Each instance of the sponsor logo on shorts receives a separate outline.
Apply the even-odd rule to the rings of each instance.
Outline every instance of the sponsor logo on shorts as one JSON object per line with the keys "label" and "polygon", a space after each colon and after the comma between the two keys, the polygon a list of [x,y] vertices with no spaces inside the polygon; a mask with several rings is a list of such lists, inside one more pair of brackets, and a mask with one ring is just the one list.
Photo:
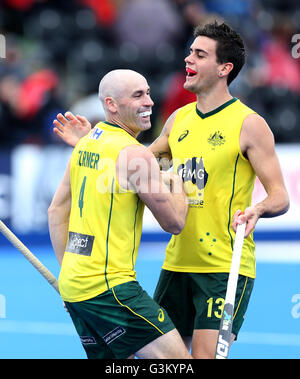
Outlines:
{"label": "sponsor logo on shorts", "polygon": [[165,316],[163,311],[160,307],[158,315],[158,321],[160,322],[164,322]]}
{"label": "sponsor logo on shorts", "polygon": [[124,328],[120,326],[117,327],[103,337],[105,343],[109,344],[122,335],[126,332]]}
{"label": "sponsor logo on shorts", "polygon": [[94,236],[77,233],[71,232],[69,232],[69,236],[68,243],[66,249],[67,252],[69,252],[87,256],[90,256],[91,254],[94,240]]}
{"label": "sponsor logo on shorts", "polygon": [[88,345],[97,344],[97,343],[94,337],[90,336],[80,336],[81,343],[84,345]]}

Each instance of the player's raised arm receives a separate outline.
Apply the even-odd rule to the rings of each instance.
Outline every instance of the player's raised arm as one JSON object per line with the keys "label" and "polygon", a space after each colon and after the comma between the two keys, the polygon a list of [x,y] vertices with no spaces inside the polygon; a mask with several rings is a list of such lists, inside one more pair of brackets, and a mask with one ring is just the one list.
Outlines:
{"label": "player's raised arm", "polygon": [[91,129],[91,125],[87,119],[84,116],[76,115],[76,118],[71,112],[67,111],[63,116],[60,112],[57,116],[57,119],[53,120],[54,127],[53,131],[67,144],[74,147],[80,139],[87,134],[88,134]]}

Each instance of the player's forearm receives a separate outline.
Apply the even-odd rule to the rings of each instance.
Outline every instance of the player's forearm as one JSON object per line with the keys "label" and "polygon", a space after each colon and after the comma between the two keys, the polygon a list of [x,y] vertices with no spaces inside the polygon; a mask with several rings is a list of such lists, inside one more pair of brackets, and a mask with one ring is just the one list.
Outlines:
{"label": "player's forearm", "polygon": [[[172,229],[169,231],[173,234],[179,234],[182,230],[184,228],[187,215],[188,211],[188,202],[183,183],[180,177],[177,176],[170,173],[171,180],[168,187],[169,187],[170,193],[168,194],[169,210],[169,214],[167,219],[169,223],[168,227]],[[166,178],[164,180],[166,183]]]}
{"label": "player's forearm", "polygon": [[172,233],[175,234],[179,234],[183,229],[185,225],[187,215],[188,211],[188,201],[186,196],[184,192],[180,193],[174,193],[172,194],[173,200],[174,218],[175,216],[178,227],[177,233]]}
{"label": "player's forearm", "polygon": [[150,145],[149,149],[153,154],[157,160],[158,164],[159,164],[160,170],[164,171],[168,171],[172,166],[172,158],[169,152],[167,151],[160,151],[155,149],[153,144],[151,145]]}
{"label": "player's forearm", "polygon": [[287,212],[289,208],[289,197],[287,191],[284,189],[277,189],[279,190],[274,190],[261,202],[255,205],[255,208],[258,214],[258,218],[269,218],[278,216],[283,214]]}
{"label": "player's forearm", "polygon": [[172,234],[179,234],[184,227],[188,208],[187,201],[186,197],[184,193],[172,193],[165,187],[164,192],[154,193],[150,194],[139,193],[139,195],[142,200],[148,207],[162,228],[164,230]]}
{"label": "player's forearm", "polygon": [[60,265],[61,265],[63,258],[68,237],[69,217],[69,213],[66,213],[64,210],[49,206],[51,207],[48,210],[48,220],[50,237],[53,248],[57,259]]}
{"label": "player's forearm", "polygon": [[156,158],[160,167],[161,170],[166,171],[172,166],[172,157],[168,143],[168,138],[165,136],[161,137],[161,136],[155,140],[148,148],[151,152]]}
{"label": "player's forearm", "polygon": [[178,201],[174,201],[174,199],[169,199],[166,201],[160,203],[160,207],[165,210],[163,212],[159,211],[160,212],[152,212],[159,223],[163,230],[169,233],[176,235],[180,233],[184,228],[187,211],[184,205],[181,204],[182,200]]}

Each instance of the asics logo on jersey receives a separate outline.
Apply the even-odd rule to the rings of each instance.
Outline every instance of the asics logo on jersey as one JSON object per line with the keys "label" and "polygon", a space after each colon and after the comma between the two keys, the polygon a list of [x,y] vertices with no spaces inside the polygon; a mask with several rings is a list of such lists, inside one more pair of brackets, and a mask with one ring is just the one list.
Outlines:
{"label": "asics logo on jersey", "polygon": [[186,130],[179,136],[178,141],[179,142],[181,142],[186,136],[187,138],[188,133],[189,135],[189,130]]}

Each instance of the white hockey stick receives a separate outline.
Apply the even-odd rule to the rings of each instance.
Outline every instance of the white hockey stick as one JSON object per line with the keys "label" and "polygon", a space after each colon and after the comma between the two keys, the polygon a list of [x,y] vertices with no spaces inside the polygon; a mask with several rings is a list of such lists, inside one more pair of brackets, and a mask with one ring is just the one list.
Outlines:
{"label": "white hockey stick", "polygon": [[231,339],[231,334],[234,312],[234,305],[239,272],[240,263],[242,252],[246,223],[242,224],[238,224],[235,238],[232,259],[230,271],[228,279],[227,289],[226,294],[224,305],[223,314],[221,319],[218,338],[215,357],[217,359],[225,359],[228,357]]}

